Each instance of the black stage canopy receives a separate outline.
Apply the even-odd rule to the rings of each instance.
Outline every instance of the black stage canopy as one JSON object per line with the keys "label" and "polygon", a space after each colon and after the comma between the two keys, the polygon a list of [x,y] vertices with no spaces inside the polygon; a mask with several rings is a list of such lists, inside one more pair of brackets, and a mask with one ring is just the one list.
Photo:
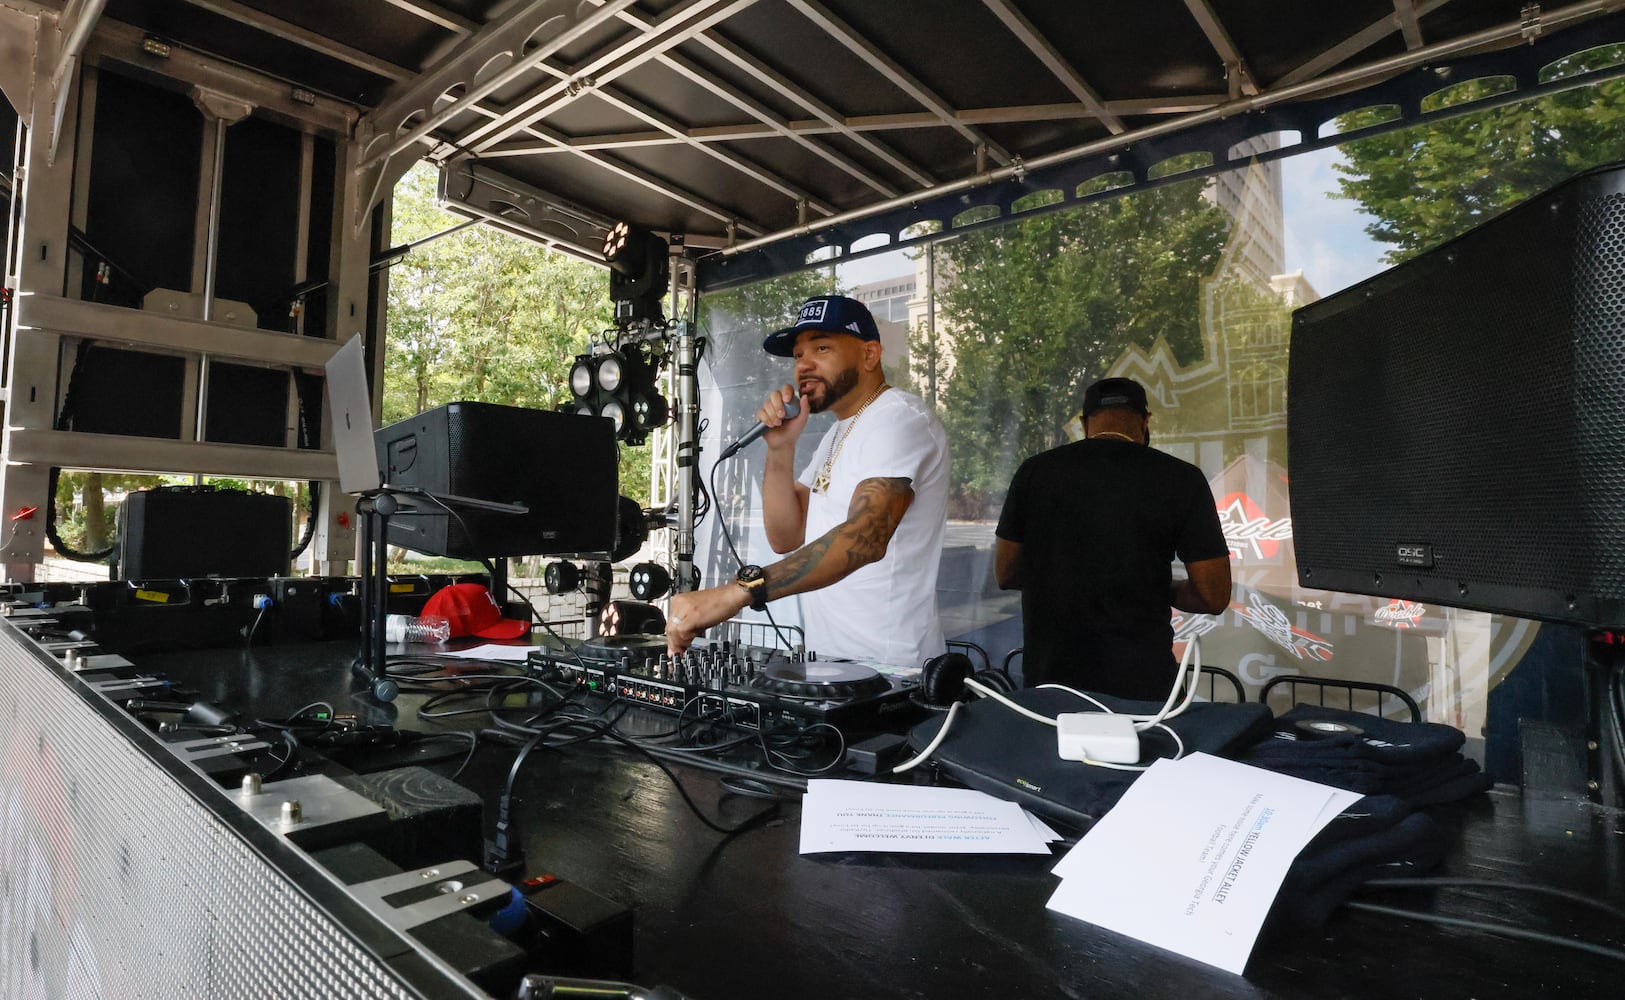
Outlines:
{"label": "black stage canopy", "polygon": [[[1625,0],[1543,5],[1509,0],[574,0],[108,0],[101,15],[174,45],[206,52],[356,105],[361,153],[356,168],[378,194],[425,155],[442,166],[441,193],[449,208],[595,260],[606,227],[621,219],[683,240],[701,254],[700,287],[722,287],[1001,218],[1158,182],[1173,156],[1181,177],[1338,141],[1331,119],[1356,107],[1392,106],[1391,127],[1574,84],[1566,57],[1625,39]],[[1424,100],[1441,89],[1484,76],[1510,78],[1494,96],[1437,110]],[[94,17],[99,1],[56,5]]]}

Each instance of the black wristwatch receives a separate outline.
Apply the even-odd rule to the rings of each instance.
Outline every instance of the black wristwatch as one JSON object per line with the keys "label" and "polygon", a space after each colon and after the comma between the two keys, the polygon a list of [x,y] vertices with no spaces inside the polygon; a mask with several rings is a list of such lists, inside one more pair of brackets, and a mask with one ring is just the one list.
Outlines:
{"label": "black wristwatch", "polygon": [[758,611],[765,610],[768,598],[765,574],[761,567],[756,565],[745,565],[736,574],[736,583],[745,590],[749,598],[749,607]]}

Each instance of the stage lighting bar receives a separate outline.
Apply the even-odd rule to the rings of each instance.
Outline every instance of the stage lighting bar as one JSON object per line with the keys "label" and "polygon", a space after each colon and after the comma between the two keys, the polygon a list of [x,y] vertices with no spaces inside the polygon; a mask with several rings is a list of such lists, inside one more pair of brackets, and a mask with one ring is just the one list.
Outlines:
{"label": "stage lighting bar", "polygon": [[651,431],[665,424],[669,417],[669,404],[657,385],[659,363],[645,345],[633,344],[608,353],[577,356],[570,375],[570,388],[573,399],[565,408],[580,415],[604,417],[613,421],[616,437],[630,445],[642,445]]}

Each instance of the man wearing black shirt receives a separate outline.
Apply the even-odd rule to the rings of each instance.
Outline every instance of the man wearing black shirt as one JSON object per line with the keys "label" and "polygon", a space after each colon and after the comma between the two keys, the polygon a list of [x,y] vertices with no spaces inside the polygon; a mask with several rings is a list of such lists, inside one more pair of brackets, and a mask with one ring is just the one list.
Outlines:
{"label": "man wearing black shirt", "polygon": [[[997,529],[996,574],[1000,588],[1022,590],[1024,641],[1022,668],[1027,687],[1051,682],[1127,698],[1160,701],[1166,697],[1176,675],[1169,607],[1217,615],[1229,605],[1231,582],[1228,549],[1205,476],[1195,466],[1149,447],[1149,416],[1144,389],[1130,378],[1108,378],[1088,387],[1083,402],[1085,438],[1027,459],[1014,475]],[[1176,555],[1186,567],[1187,579],[1174,583],[1170,566]]]}

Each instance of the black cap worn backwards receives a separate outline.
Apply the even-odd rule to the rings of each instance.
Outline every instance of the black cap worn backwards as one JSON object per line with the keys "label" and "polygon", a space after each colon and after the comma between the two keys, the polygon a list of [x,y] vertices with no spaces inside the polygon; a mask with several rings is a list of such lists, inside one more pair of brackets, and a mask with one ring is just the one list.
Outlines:
{"label": "black cap worn backwards", "polygon": [[1127,407],[1142,414],[1148,414],[1147,397],[1144,388],[1132,378],[1113,377],[1100,380],[1089,386],[1084,394],[1083,415],[1085,419],[1099,409],[1116,406]]}

